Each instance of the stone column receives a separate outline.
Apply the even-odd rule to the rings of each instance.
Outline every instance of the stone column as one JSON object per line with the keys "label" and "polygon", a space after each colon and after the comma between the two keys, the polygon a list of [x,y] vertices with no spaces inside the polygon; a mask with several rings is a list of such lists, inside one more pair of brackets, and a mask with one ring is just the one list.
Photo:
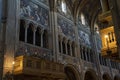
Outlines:
{"label": "stone column", "polygon": [[36,26],[34,26],[33,31],[33,45],[35,45],[36,39]]}
{"label": "stone column", "polygon": [[61,54],[63,54],[63,50],[62,43],[62,39],[60,39],[60,43],[61,49]]}
{"label": "stone column", "polygon": [[86,61],[88,61],[87,50],[87,48],[85,48],[85,54],[84,52],[86,59]]}
{"label": "stone column", "polygon": [[12,74],[14,65],[13,64],[14,60],[14,56],[16,52],[16,39],[17,29],[19,25],[20,24],[15,24],[18,23],[19,18],[16,16],[18,15],[17,12],[17,7],[18,3],[17,5],[17,0],[4,0],[7,1],[7,7],[8,5],[7,10],[7,22],[5,27],[6,27],[5,42],[4,58],[3,72],[4,76],[7,72],[11,72]]}
{"label": "stone column", "polygon": [[90,55],[90,49],[88,49],[88,61],[90,61],[91,60]]}
{"label": "stone column", "polygon": [[98,73],[98,77],[99,79],[97,80],[102,80],[102,77],[100,65],[99,56],[97,50],[97,46],[96,35],[94,30],[92,30],[91,33],[91,43],[94,45],[91,46],[94,52],[93,53],[93,61],[95,65],[96,70],[97,68]]}
{"label": "stone column", "polygon": [[72,53],[72,45],[70,41],[70,55],[73,56]]}
{"label": "stone column", "polygon": [[4,77],[3,71],[4,73],[4,65],[3,67],[4,63],[4,58],[6,43],[5,45],[6,36],[6,32],[7,18],[7,6],[8,8],[7,4],[8,6],[7,0],[2,0],[0,5],[2,5],[0,7],[2,8],[1,13],[2,15],[0,17],[1,18],[0,23],[0,80],[2,80],[3,75]]}
{"label": "stone column", "polygon": [[57,0],[51,0],[49,1],[50,3],[50,25],[51,39],[51,46],[52,44],[51,48],[53,52],[53,57],[55,62],[59,61],[59,52],[58,39],[58,31],[57,18],[57,7],[56,9],[57,5]]}
{"label": "stone column", "polygon": [[[73,56],[77,57],[78,55],[77,46],[80,46],[76,43],[75,42],[74,49],[74,53],[75,55]],[[79,50],[79,52],[80,52],[80,51]]]}
{"label": "stone column", "polygon": [[80,52],[82,60],[83,59],[84,59],[83,53],[83,49],[81,45],[80,49],[81,47],[80,51],[81,50]]}
{"label": "stone column", "polygon": [[100,0],[102,8],[103,13],[107,11],[108,11],[109,5],[108,4],[108,0]]}
{"label": "stone column", "polygon": [[44,30],[41,30],[41,47],[43,47],[43,38]]}
{"label": "stone column", "polygon": [[69,41],[65,40],[65,45],[66,53],[68,56],[67,44],[67,42]]}
{"label": "stone column", "polygon": [[27,30],[29,26],[29,24],[26,20],[25,31],[25,41],[27,44]]}

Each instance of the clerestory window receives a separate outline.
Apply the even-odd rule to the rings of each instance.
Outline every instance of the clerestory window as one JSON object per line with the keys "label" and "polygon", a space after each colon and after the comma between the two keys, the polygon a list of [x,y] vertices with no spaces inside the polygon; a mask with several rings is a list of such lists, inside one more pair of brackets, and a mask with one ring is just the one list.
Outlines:
{"label": "clerestory window", "polygon": [[67,12],[66,7],[67,9],[66,4],[64,0],[62,0],[61,7],[63,12],[66,13]]}

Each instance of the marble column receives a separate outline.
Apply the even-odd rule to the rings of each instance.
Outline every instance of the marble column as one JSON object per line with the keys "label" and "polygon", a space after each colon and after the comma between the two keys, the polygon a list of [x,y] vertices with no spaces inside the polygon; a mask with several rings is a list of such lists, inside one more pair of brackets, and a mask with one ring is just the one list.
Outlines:
{"label": "marble column", "polygon": [[73,56],[72,51],[72,45],[70,41],[70,55]]}
{"label": "marble column", "polygon": [[57,18],[57,0],[51,0],[49,1],[50,3],[50,19],[49,17],[50,21],[50,25],[51,39],[51,44],[52,44],[51,48],[53,52],[54,61],[56,62],[59,61],[59,52],[58,39],[58,31]]}
{"label": "marble column", "polygon": [[61,37],[60,41],[61,53],[63,53],[63,48],[62,43],[62,39]]}
{"label": "marble column", "polygon": [[36,39],[36,26],[34,26],[33,31],[33,45],[35,45]]}
{"label": "marble column", "polygon": [[85,53],[86,61],[88,61],[87,50],[87,48],[85,48]]}
{"label": "marble column", "polygon": [[103,13],[109,10],[109,7],[108,0],[100,0],[102,8]]}
{"label": "marble column", "polygon": [[65,47],[66,53],[68,56],[67,44],[67,42],[69,41],[65,40]]}
{"label": "marble column", "polygon": [[18,15],[17,12],[18,11],[17,6],[18,5],[20,4],[17,4],[17,0],[5,0],[7,3],[6,7],[7,5],[7,10],[6,15],[7,13],[7,17],[6,21],[7,20],[5,28],[6,27],[5,43],[4,58],[3,73],[4,76],[7,72],[11,72],[12,74],[14,65],[13,64],[14,60],[14,56],[16,52],[16,45],[15,47],[16,43],[16,37],[17,31],[19,24],[15,24],[18,23],[19,18],[16,16]]}
{"label": "marble column", "polygon": [[25,41],[27,44],[27,32],[29,25],[28,21],[27,23],[26,21],[25,28]]}
{"label": "marble column", "polygon": [[41,47],[43,47],[43,38],[44,30],[41,30]]}
{"label": "marble column", "polygon": [[84,59],[83,53],[83,49],[81,45],[80,49],[81,47],[80,51],[81,49],[80,54],[81,52],[81,58]]}

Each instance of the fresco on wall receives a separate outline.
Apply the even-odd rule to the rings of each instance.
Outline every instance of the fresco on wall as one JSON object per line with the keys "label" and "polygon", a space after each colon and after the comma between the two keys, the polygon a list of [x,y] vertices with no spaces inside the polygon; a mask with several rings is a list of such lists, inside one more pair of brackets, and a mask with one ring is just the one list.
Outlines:
{"label": "fresco on wall", "polygon": [[58,20],[58,27],[59,31],[60,31],[66,36],[69,38],[74,39],[75,37],[75,33],[73,27],[74,25],[61,18],[58,18],[57,22]]}
{"label": "fresco on wall", "polygon": [[31,19],[31,20],[35,21],[43,26],[48,27],[48,23],[49,11],[48,10],[44,8],[39,5],[36,4],[35,1],[33,3],[32,0],[21,0],[20,9],[20,16],[23,18]]}
{"label": "fresco on wall", "polygon": [[86,45],[90,47],[90,36],[86,33],[83,31],[79,30],[78,35],[79,33],[79,41],[82,45]]}
{"label": "fresco on wall", "polygon": [[71,14],[70,10],[67,6],[66,4],[66,12],[65,14],[62,10],[62,0],[57,0],[57,12],[67,18],[71,20],[73,20],[73,18]]}
{"label": "fresco on wall", "polygon": [[46,5],[49,5],[49,0],[33,0],[31,1],[41,2]]}

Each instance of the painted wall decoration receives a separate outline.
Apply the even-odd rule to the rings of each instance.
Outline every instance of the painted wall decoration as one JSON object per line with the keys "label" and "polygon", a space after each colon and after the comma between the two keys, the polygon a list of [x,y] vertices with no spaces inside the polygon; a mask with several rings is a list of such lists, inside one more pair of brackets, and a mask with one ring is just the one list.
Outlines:
{"label": "painted wall decoration", "polygon": [[32,0],[38,2],[42,2],[44,4],[48,6],[49,4],[49,0]]}
{"label": "painted wall decoration", "polygon": [[90,47],[90,36],[86,33],[83,31],[79,30],[78,35],[79,33],[79,42],[84,45],[86,45]]}
{"label": "painted wall decoration", "polygon": [[67,18],[71,20],[73,20],[73,18],[71,14],[70,10],[67,5],[66,3],[66,12],[65,14],[62,10],[62,0],[57,0],[57,12]]}
{"label": "painted wall decoration", "polygon": [[48,27],[49,23],[48,25],[49,11],[50,10],[48,10],[44,8],[39,5],[36,4],[35,1],[31,0],[21,0],[20,9],[20,16],[23,18],[27,18],[37,22],[38,23],[46,27]]}
{"label": "painted wall decoration", "polygon": [[73,26],[74,28],[74,25],[61,18],[58,17],[58,21],[57,19],[58,23],[58,27],[59,31],[60,31],[66,36],[72,39],[76,38],[75,37],[75,32]]}

